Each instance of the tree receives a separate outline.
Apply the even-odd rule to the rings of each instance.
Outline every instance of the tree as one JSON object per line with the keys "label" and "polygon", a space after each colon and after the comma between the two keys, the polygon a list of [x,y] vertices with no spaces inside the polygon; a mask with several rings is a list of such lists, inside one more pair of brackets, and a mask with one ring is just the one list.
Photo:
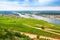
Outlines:
{"label": "tree", "polygon": [[41,36],[37,35],[37,39],[41,38],[39,37]]}
{"label": "tree", "polygon": [[43,27],[42,25],[41,29],[45,29],[44,25]]}
{"label": "tree", "polygon": [[18,37],[21,37],[21,34],[19,32],[15,32],[14,35]]}

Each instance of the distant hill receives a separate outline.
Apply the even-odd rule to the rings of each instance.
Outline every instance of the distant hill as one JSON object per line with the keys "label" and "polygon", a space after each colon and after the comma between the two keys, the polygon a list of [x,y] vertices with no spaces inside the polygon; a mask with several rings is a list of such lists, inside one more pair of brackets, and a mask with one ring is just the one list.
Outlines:
{"label": "distant hill", "polygon": [[33,13],[39,14],[50,15],[60,15],[60,11],[0,11],[0,14],[13,14],[13,12],[16,12],[24,14],[24,13],[28,13],[32,14]]}

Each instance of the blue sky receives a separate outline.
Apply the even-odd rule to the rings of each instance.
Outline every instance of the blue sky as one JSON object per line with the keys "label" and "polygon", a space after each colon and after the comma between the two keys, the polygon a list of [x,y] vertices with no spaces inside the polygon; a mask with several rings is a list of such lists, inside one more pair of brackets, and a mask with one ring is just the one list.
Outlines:
{"label": "blue sky", "polygon": [[0,0],[0,10],[60,10],[60,0]]}

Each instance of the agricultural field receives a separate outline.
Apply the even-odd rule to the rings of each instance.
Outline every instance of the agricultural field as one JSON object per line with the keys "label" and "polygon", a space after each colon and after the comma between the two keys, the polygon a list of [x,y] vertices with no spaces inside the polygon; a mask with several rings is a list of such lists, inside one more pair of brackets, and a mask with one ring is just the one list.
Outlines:
{"label": "agricultural field", "polygon": [[[6,34],[6,30],[9,31],[10,30],[10,33],[13,32],[15,33],[15,32],[18,32],[23,34],[25,34],[23,35],[24,37],[22,37],[22,38],[25,38],[25,39],[22,39],[22,40],[25,40],[26,39],[26,40],[60,40],[60,25],[53,24],[42,20],[38,20],[33,18],[21,18],[21,17],[13,17],[13,16],[0,16],[0,28],[4,29],[6,29],[5,31],[4,30],[2,30],[4,32],[0,33],[0,35],[5,35]],[[21,37],[19,36],[20,34],[18,35],[19,37],[16,37],[16,36],[14,38],[16,37],[16,38],[18,38],[18,39],[16,39],[17,40],[19,39],[19,40],[21,40]],[[11,40],[11,39],[9,39],[9,37],[6,39],[5,40]],[[31,35],[32,34],[33,37],[30,36],[29,35]],[[2,36],[0,36],[0,39]],[[28,37],[25,37],[25,36],[28,36]],[[5,33],[5,34],[2,34]],[[26,34],[29,34],[29,35]],[[7,33],[8,33],[8,32]],[[13,35],[14,35],[14,34]],[[25,35],[25,36],[24,35]],[[34,36],[33,35],[34,35]],[[4,38],[4,37],[3,37]],[[2,39],[1,39],[2,40]],[[4,40],[4,39],[3,40]],[[14,39],[13,40],[14,40]]]}

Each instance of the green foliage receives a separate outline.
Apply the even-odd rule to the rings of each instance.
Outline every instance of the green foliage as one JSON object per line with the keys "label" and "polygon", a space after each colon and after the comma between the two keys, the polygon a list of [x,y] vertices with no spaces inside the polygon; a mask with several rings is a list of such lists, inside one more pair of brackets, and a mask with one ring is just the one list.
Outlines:
{"label": "green foliage", "polygon": [[15,32],[15,34],[14,35],[18,37],[21,37],[21,34],[19,32]]}
{"label": "green foliage", "polygon": [[[32,39],[27,36],[23,34],[21,34],[18,32],[14,32],[7,30],[9,29],[0,28],[1,29],[0,32],[0,39],[4,40],[8,40],[6,39],[11,40],[16,40],[17,37],[18,38],[23,38],[23,40],[34,40]],[[19,39],[17,39],[17,40],[18,40]],[[15,37],[16,37],[16,38],[15,38]]]}
{"label": "green foliage", "polygon": [[23,34],[20,36],[23,38],[25,38],[25,40],[34,40],[28,37],[30,36],[27,36]]}
{"label": "green foliage", "polygon": [[41,38],[38,40],[49,40],[51,39]]}

